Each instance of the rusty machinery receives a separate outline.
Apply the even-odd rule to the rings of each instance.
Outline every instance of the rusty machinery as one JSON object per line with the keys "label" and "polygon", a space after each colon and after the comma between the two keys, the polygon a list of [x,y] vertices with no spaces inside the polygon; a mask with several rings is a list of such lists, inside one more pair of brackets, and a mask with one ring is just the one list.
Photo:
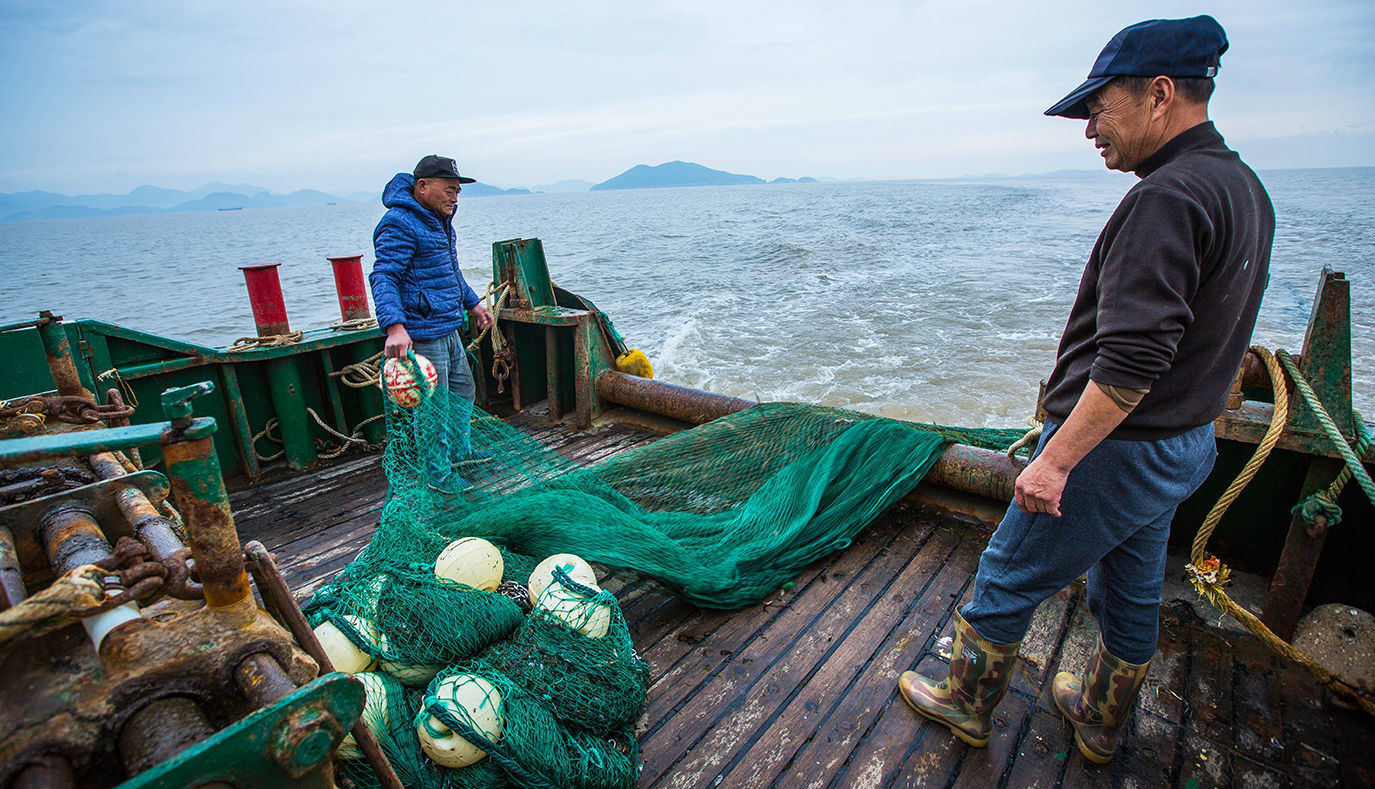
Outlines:
{"label": "rusty machinery", "polygon": [[[267,551],[255,542],[241,549],[211,441],[215,420],[192,417],[191,398],[212,390],[206,382],[163,393],[164,423],[105,428],[100,422],[0,442],[0,787],[182,787],[333,786],[332,754],[350,729],[386,785],[399,786],[366,727],[356,724],[364,702],[362,685],[344,674],[321,674],[322,654]],[[131,458],[134,447],[160,444],[167,474],[140,469]],[[63,391],[63,377],[55,374],[59,397],[84,396]],[[177,510],[165,506],[169,492]]]}

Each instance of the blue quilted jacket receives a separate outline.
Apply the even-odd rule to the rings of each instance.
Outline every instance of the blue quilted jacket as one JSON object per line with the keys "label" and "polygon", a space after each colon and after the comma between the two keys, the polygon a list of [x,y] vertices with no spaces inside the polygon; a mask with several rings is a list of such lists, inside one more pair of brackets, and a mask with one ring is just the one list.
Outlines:
{"label": "blue quilted jacket", "polygon": [[478,303],[480,298],[465,281],[457,263],[452,216],[443,219],[417,202],[411,193],[415,181],[410,173],[398,173],[384,189],[382,201],[388,209],[374,231],[375,262],[369,279],[379,325],[384,329],[398,323],[402,323],[413,340],[430,340],[446,336],[461,327],[466,311]]}

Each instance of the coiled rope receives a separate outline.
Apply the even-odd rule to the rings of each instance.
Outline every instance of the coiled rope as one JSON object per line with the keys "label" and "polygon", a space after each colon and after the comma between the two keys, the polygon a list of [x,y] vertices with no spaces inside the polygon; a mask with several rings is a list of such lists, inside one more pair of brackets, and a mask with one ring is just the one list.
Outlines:
{"label": "coiled rope", "polygon": [[[1250,459],[1205,518],[1192,545],[1190,563],[1186,566],[1192,585],[1202,598],[1240,623],[1276,654],[1302,666],[1335,693],[1353,701],[1369,714],[1375,715],[1375,699],[1335,677],[1310,657],[1276,635],[1254,615],[1231,599],[1224,588],[1230,577],[1230,569],[1217,558],[1206,552],[1207,542],[1225,513],[1255,475],[1283,433],[1288,413],[1289,393],[1285,380],[1285,371],[1289,373],[1305,402],[1315,413],[1346,462],[1346,469],[1325,492],[1333,503],[1341,489],[1353,475],[1368,482],[1370,478],[1287,353],[1281,349],[1275,355],[1259,345],[1249,349],[1263,360],[1270,375],[1274,394],[1273,416],[1265,435]],[[1364,455],[1369,445],[1369,434],[1357,417],[1359,452]],[[1372,490],[1363,485],[1368,494]]]}

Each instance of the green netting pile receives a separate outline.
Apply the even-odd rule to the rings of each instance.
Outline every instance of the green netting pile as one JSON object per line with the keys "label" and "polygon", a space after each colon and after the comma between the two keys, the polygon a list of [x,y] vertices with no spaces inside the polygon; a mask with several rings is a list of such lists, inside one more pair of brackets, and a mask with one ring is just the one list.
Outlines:
{"label": "green netting pile", "polygon": [[[536,563],[559,552],[650,576],[699,606],[730,609],[753,604],[788,583],[807,564],[849,544],[858,532],[916,485],[951,440],[988,447],[1007,447],[1022,431],[962,430],[900,422],[843,410],[793,404],[764,404],[582,467],[564,459],[556,450],[441,389],[411,410],[390,406],[386,468],[390,493],[377,531],[365,550],[315,595],[306,609],[313,625],[333,624],[361,653],[360,661],[387,677],[385,721],[375,723],[385,750],[409,787],[633,787],[639,770],[634,725],[644,706],[650,671],[636,653],[615,596],[557,569],[547,590],[532,601],[525,586]],[[452,541],[466,537],[481,537],[501,549],[503,583],[494,593],[435,576],[436,559]],[[488,755],[470,767],[440,768],[420,749],[418,736],[456,733]],[[347,761],[345,770],[360,787],[376,785],[361,761]],[[497,724],[481,718],[495,709]]]}

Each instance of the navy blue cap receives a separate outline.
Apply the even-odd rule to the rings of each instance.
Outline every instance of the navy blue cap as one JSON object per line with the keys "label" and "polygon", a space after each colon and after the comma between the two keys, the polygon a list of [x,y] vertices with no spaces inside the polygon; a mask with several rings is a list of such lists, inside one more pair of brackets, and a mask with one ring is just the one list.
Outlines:
{"label": "navy blue cap", "polygon": [[475,179],[461,176],[456,163],[453,159],[436,155],[427,155],[418,162],[413,172],[413,176],[416,180],[423,178],[454,178],[461,184],[466,183],[474,183]]}
{"label": "navy blue cap", "polygon": [[1165,76],[1183,78],[1210,78],[1217,75],[1220,57],[1229,47],[1225,31],[1212,16],[1202,15],[1186,19],[1148,20],[1124,28],[1111,39],[1098,56],[1085,82],[1048,110],[1044,115],[1086,120],[1090,115],[1085,101],[1096,91],[1117,76]]}

